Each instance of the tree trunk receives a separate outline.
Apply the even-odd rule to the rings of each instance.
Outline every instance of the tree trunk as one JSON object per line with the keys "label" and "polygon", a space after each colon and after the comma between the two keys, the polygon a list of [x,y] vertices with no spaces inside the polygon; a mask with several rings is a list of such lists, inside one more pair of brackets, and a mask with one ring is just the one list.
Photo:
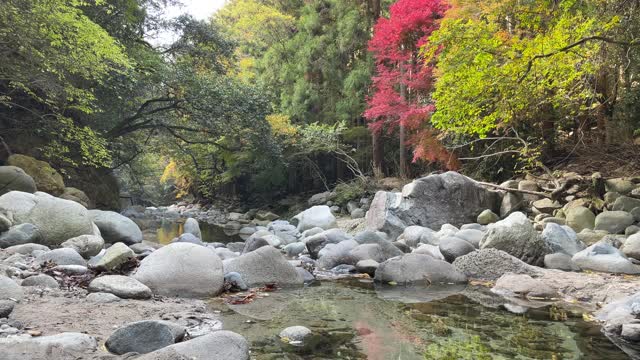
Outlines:
{"label": "tree trunk", "polygon": [[[373,164],[373,170],[374,176],[379,177],[377,176],[384,177],[384,148],[382,138],[382,130],[378,131],[372,131],[372,142]],[[380,16],[381,10],[381,0],[370,0],[373,22],[375,23]]]}

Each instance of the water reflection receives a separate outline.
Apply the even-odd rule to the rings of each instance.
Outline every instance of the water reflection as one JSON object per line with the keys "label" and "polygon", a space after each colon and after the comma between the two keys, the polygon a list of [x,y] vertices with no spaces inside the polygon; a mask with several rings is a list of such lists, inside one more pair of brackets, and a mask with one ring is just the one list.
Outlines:
{"label": "water reflection", "polygon": [[[155,229],[155,238],[158,243],[165,245],[171,242],[175,238],[182,234],[184,229],[184,220],[167,220],[165,219],[158,223]],[[226,243],[234,240],[225,234],[221,227],[203,222],[199,224],[202,235],[202,240],[205,242],[217,242]]]}
{"label": "water reflection", "polygon": [[[336,282],[324,282],[319,285],[295,290],[280,290],[265,299],[259,299],[250,305],[237,305],[230,308],[217,299],[211,300],[211,308],[222,311],[223,328],[237,332],[248,338],[252,345],[252,358],[263,359],[486,359],[624,359],[628,358],[600,333],[597,324],[585,322],[579,312],[563,310],[549,306],[529,310],[524,314],[513,314],[503,308],[483,306],[467,296],[484,291],[459,288],[437,289],[433,295],[428,288],[406,288],[406,297],[402,294],[404,288],[376,288],[372,283]],[[318,336],[304,347],[292,347],[280,341],[276,335],[283,329],[295,325],[307,326]],[[500,297],[493,301],[481,300],[491,304],[500,304]]]}

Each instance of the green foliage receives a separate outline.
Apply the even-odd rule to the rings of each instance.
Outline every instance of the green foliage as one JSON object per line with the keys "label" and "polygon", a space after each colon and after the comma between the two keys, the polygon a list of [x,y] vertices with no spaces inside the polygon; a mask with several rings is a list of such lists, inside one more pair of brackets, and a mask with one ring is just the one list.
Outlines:
{"label": "green foliage", "polygon": [[434,343],[428,346],[423,357],[429,360],[492,360],[491,350],[487,346],[483,344],[479,336],[474,336],[466,340],[446,340],[442,343]]}
{"label": "green foliage", "polygon": [[353,201],[358,200],[364,196],[367,192],[367,185],[359,180],[355,180],[350,182],[344,182],[340,183],[336,186],[334,190],[335,194],[332,198],[332,200],[336,205],[341,206],[345,206],[349,201]]}

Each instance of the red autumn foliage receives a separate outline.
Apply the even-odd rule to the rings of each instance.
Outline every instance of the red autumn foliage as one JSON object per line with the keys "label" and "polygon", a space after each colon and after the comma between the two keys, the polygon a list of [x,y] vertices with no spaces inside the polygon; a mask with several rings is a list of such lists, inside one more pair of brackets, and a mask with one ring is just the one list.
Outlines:
{"label": "red autumn foliage", "polygon": [[[390,131],[402,124],[409,132],[409,144],[414,148],[413,161],[422,160],[441,163],[448,168],[457,168],[457,161],[442,145],[437,139],[435,133],[428,125],[429,116],[435,109],[429,97],[432,86],[433,65],[424,63],[418,52],[427,42],[430,35],[438,26],[438,20],[443,17],[448,5],[442,0],[399,0],[390,7],[390,18],[379,18],[374,28],[374,34],[369,43],[369,50],[373,53],[376,64],[376,75],[373,79],[374,95],[368,99],[368,107],[364,115],[370,122],[371,131],[381,131],[386,126]],[[400,91],[401,86],[405,89],[403,97]]]}

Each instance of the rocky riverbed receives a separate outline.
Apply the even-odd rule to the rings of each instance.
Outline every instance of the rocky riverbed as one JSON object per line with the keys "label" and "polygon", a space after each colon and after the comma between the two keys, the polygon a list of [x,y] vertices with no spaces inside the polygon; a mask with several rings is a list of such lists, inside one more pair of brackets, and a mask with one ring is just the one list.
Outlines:
{"label": "rocky riverbed", "polygon": [[[397,358],[398,351],[376,352],[376,345],[394,346],[368,335],[398,328],[392,324],[400,320],[402,339],[414,339],[403,358],[431,356],[445,343],[475,359],[488,354],[536,358],[562,354],[562,358],[590,357],[593,353],[617,359],[623,352],[608,347],[605,335],[628,356],[638,357],[640,302],[640,266],[639,187],[634,179],[609,179],[602,199],[589,195],[577,184],[560,198],[543,196],[539,183],[525,179],[487,187],[454,172],[420,178],[394,192],[379,191],[373,199],[354,200],[342,209],[331,203],[331,192],[312,196],[307,209],[285,221],[271,211],[232,212],[183,205],[164,208],[130,208],[120,213],[87,209],[85,204],[36,191],[35,186],[3,187],[0,205],[0,349],[6,359],[129,358],[152,359],[207,358],[218,359],[279,358]],[[493,317],[521,316],[543,308],[554,315],[544,321],[564,322],[576,313],[578,328],[604,328],[600,336],[571,330],[577,345],[557,345],[537,354],[533,337],[515,354],[504,354],[490,340],[491,328],[460,342],[460,328],[476,328],[476,320],[464,325],[456,311],[468,311],[468,302],[478,309],[496,309]],[[364,312],[345,322],[347,300],[353,296],[358,304],[370,302],[390,317],[374,331],[367,328],[370,320]],[[428,323],[407,321],[407,310],[398,305],[420,303],[419,309],[458,304],[437,315],[459,320],[454,324],[428,314]],[[163,220],[179,223],[179,233],[167,244],[160,244],[151,224]],[[321,325],[301,315],[275,316],[284,310],[276,304],[287,304],[291,311],[318,314],[314,318],[341,326]],[[225,236],[202,232],[208,222],[215,223]],[[591,336],[600,349],[584,347],[582,336]],[[424,328],[443,332],[437,338],[420,336]],[[309,297],[310,302],[292,303],[294,297]],[[333,288],[326,284],[341,283],[350,279],[349,285]],[[521,330],[539,329],[533,320]],[[329,300],[335,310],[321,308]],[[31,182],[13,180],[9,185]],[[29,176],[18,171],[11,176]],[[255,335],[267,333],[268,340]]]}

